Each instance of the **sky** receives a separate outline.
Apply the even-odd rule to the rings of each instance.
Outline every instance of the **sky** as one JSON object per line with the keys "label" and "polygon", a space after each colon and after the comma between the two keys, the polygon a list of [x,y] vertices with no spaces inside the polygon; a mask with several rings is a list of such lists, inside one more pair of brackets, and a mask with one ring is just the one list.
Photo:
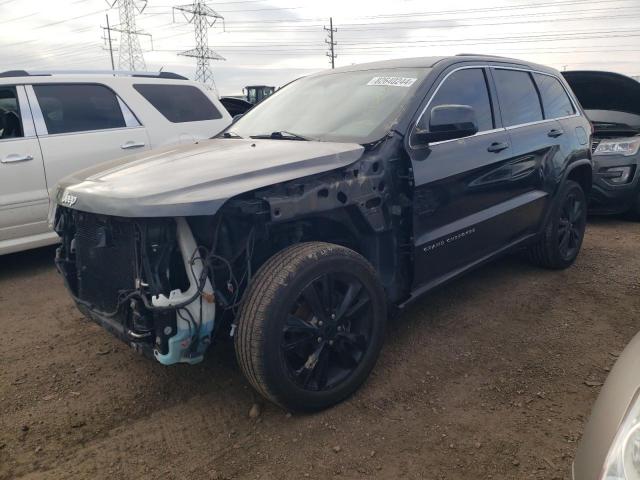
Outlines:
{"label": "sky", "polygon": [[[567,70],[609,70],[631,75],[640,75],[640,0],[450,0],[446,2],[423,0],[225,0],[207,2],[225,21],[219,20],[208,30],[209,47],[224,57],[225,61],[211,61],[216,89],[221,95],[238,95],[244,85],[259,84],[280,86],[296,78],[331,67],[326,41],[329,18],[333,18],[338,66],[395,58],[478,53],[515,57]],[[107,14],[112,27],[119,25],[118,10],[104,0],[0,0],[0,70],[109,70],[111,66],[104,29]],[[149,0],[136,18],[137,29],[150,35],[139,36],[147,71],[171,71],[194,78],[195,59],[176,55],[195,46],[194,28],[180,12],[171,7],[191,3],[183,0]],[[113,32],[113,45],[117,49],[119,33]],[[140,10],[146,2],[136,0]],[[116,66],[119,51],[114,51]]]}

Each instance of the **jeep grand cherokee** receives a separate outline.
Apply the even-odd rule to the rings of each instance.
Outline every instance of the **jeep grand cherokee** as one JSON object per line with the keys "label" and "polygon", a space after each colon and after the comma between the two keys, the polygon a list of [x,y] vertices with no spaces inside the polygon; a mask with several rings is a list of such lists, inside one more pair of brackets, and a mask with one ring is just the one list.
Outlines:
{"label": "jeep grand cherokee", "polygon": [[54,224],[62,240],[55,262],[80,310],[138,350],[165,364],[199,362],[216,336],[233,335],[239,366],[255,389],[270,400],[290,410],[319,410],[340,401],[356,390],[372,370],[382,345],[386,318],[430,290],[491,259],[516,249],[527,249],[534,263],[557,270],[572,265],[580,249],[587,217],[585,195],[591,187],[590,124],[559,72],[542,66],[498,57],[461,56],[444,58],[403,59],[341,68],[299,79],[269,97],[215,138],[192,146],[170,147],[74,174],[59,186]]}

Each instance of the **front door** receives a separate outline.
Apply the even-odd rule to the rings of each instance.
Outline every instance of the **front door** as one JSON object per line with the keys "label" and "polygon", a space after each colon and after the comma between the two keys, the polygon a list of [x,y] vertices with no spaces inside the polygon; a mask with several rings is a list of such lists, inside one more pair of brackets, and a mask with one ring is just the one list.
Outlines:
{"label": "front door", "polygon": [[495,93],[488,70],[480,67],[466,67],[452,71],[446,76],[422,114],[428,117],[432,108],[441,105],[468,105],[474,108],[479,129],[475,136],[433,143],[423,148],[410,148],[415,183],[413,224],[415,269],[414,274],[414,288],[428,288],[460,272],[521,238],[529,225],[527,211],[532,208],[527,187],[514,179],[515,159],[510,135],[502,125]]}
{"label": "front door", "polygon": [[48,198],[43,160],[23,86],[10,86],[2,85],[0,89],[0,252],[5,253],[19,249],[17,245],[29,237],[33,239],[48,234],[47,222]]}

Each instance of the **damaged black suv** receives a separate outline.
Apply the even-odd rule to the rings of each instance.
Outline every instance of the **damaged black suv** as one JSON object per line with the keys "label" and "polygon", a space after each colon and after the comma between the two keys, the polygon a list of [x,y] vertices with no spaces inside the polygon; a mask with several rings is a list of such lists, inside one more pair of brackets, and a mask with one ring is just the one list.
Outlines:
{"label": "damaged black suv", "polygon": [[148,152],[77,173],[59,186],[53,223],[62,240],[55,261],[77,306],[89,317],[140,351],[164,364],[199,362],[216,337],[232,335],[240,368],[256,390],[270,400],[290,410],[319,410],[340,401],[356,390],[372,370],[383,341],[386,319],[422,294],[495,257],[517,249],[526,249],[534,262],[547,268],[565,268],[573,263],[581,247],[586,219],[586,197],[591,185],[590,125],[559,72],[545,67],[500,57],[459,56],[397,60],[341,68],[299,79],[267,98],[216,138],[196,144]]}

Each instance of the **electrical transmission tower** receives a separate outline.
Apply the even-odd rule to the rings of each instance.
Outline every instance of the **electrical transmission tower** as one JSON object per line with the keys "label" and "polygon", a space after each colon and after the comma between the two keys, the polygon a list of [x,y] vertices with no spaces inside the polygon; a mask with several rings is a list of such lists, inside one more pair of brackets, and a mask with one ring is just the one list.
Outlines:
{"label": "electrical transmission tower", "polygon": [[108,27],[108,31],[115,31],[120,33],[119,54],[118,65],[119,69],[135,71],[140,70],[145,70],[146,66],[142,50],[139,39],[139,35],[145,35],[151,37],[151,35],[136,29],[136,13],[142,13],[147,6],[147,0],[106,0],[112,9],[117,5],[120,23],[114,27]]}
{"label": "electrical transmission tower", "polygon": [[174,11],[174,22],[175,20],[175,11],[181,11],[188,23],[194,24],[196,48],[179,53],[179,55],[197,58],[196,80],[205,84],[211,84],[215,89],[215,83],[212,70],[209,63],[210,60],[224,60],[226,59],[208,47],[208,29],[214,25],[218,20],[222,21],[224,26],[224,17],[219,14],[211,8],[202,0],[194,0],[192,4],[173,7]]}
{"label": "electrical transmission tower", "polygon": [[332,17],[330,17],[330,24],[329,28],[325,27],[324,26],[324,30],[328,32],[328,38],[324,41],[329,47],[329,51],[325,54],[330,58],[331,68],[334,69],[335,67],[335,58],[338,56],[335,52],[335,47],[338,43],[334,41],[334,34],[338,30],[333,28],[333,24]]}

